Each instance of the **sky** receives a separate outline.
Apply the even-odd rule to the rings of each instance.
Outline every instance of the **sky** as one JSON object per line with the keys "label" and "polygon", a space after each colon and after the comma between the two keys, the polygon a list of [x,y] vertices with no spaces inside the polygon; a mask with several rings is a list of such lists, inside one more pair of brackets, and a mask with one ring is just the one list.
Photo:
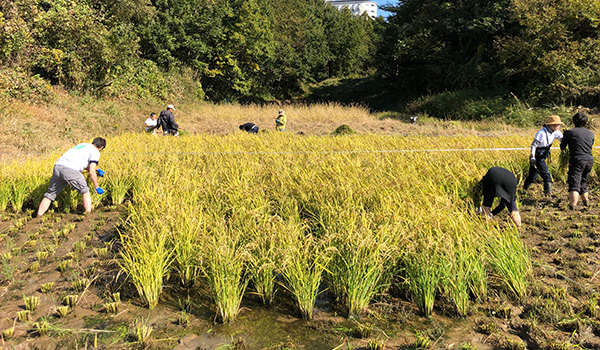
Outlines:
{"label": "sky", "polygon": [[[378,7],[389,4],[397,4],[398,1],[392,0],[372,0],[375,1],[378,5]],[[380,9],[378,9],[378,15],[386,17],[390,14],[387,12],[385,12]]]}

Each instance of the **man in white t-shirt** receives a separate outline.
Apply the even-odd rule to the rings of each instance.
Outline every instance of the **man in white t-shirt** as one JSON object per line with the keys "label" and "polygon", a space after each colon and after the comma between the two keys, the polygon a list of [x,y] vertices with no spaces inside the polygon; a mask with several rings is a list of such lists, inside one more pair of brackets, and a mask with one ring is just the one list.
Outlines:
{"label": "man in white t-shirt", "polygon": [[151,133],[156,134],[156,130],[158,127],[157,122],[157,118],[156,113],[152,112],[150,115],[150,116],[145,122],[146,129],[144,130],[148,133]]}
{"label": "man in white t-shirt", "polygon": [[45,194],[38,208],[37,217],[41,217],[48,209],[50,205],[64,188],[68,184],[78,191],[83,197],[83,204],[86,213],[90,213],[92,209],[92,202],[89,188],[86,180],[82,173],[83,170],[88,170],[95,189],[98,194],[103,194],[104,190],[98,186],[97,171],[99,176],[103,176],[104,172],[97,167],[100,157],[100,151],[104,149],[106,145],[105,139],[98,137],[91,143],[85,143],[79,144],[69,150],[60,157],[54,165],[52,178],[51,178],[48,190]]}

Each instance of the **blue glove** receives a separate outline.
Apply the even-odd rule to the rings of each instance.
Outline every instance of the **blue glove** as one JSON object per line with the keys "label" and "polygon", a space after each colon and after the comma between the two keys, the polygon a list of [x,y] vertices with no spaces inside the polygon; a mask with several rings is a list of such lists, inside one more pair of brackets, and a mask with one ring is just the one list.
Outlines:
{"label": "blue glove", "polygon": [[105,174],[106,173],[102,170],[98,168],[97,171],[98,176],[103,177]]}
{"label": "blue glove", "polygon": [[97,194],[103,194],[105,191],[101,188],[99,186],[96,190]]}
{"label": "blue glove", "polygon": [[279,123],[279,119],[276,119],[276,123]]}

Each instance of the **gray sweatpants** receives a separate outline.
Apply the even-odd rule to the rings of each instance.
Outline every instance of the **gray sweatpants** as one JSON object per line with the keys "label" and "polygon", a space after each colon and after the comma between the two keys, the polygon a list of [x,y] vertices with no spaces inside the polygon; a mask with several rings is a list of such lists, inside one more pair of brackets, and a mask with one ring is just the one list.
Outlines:
{"label": "gray sweatpants", "polygon": [[56,199],[57,195],[62,191],[67,184],[71,185],[76,190],[81,194],[86,193],[90,191],[86,180],[82,173],[76,170],[71,169],[61,165],[55,165],[53,169],[53,173],[48,190],[43,196],[53,201]]}

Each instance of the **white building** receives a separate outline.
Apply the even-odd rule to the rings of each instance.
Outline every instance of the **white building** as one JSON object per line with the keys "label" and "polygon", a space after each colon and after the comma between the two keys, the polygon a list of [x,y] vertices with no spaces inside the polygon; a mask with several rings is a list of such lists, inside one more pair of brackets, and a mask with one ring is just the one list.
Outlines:
{"label": "white building", "polygon": [[325,0],[325,2],[330,4],[340,9],[345,7],[349,8],[351,12],[355,15],[359,15],[365,12],[371,17],[373,18],[377,17],[377,11],[378,7],[375,1],[349,0],[344,1],[340,0]]}

